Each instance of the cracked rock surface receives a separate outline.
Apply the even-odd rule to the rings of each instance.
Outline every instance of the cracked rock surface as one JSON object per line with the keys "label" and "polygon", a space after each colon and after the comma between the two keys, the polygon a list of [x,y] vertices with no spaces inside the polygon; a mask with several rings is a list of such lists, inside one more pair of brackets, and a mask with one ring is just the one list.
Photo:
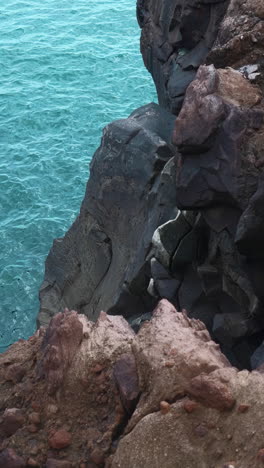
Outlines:
{"label": "cracked rock surface", "polygon": [[261,467],[263,462],[263,433],[261,416],[264,409],[263,391],[264,379],[262,371],[239,371],[230,364],[216,343],[212,341],[203,323],[187,317],[186,312],[179,312],[166,300],[161,300],[153,312],[151,320],[145,322],[137,336],[123,317],[106,315],[103,311],[95,323],[88,320],[84,315],[68,310],[55,316],[47,328],[43,327],[26,341],[20,340],[0,356],[0,468],[28,467],[69,468],[149,468],[162,466],[166,468],[195,467],[208,467],[223,468],[229,461],[239,468]]}

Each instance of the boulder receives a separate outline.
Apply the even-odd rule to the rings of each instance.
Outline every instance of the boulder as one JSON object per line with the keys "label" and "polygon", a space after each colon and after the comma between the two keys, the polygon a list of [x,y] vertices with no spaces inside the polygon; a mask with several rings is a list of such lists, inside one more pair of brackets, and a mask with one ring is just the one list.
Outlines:
{"label": "boulder", "polygon": [[158,410],[161,401],[173,402],[185,394],[185,390],[191,378],[202,373],[209,373],[216,369],[230,366],[230,364],[220,351],[219,346],[211,340],[208,332],[202,322],[190,319],[183,313],[178,312],[165,298],[158,305],[150,322],[145,322],[138,333],[133,345],[133,351],[135,355],[138,371],[140,391],[141,395],[137,406],[128,425],[128,432],[145,415]]}

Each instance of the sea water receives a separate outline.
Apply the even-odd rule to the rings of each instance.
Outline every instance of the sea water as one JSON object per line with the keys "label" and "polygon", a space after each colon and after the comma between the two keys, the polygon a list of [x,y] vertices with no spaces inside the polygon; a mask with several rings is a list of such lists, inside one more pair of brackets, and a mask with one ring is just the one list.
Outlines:
{"label": "sea water", "polygon": [[38,310],[38,290],[43,277],[45,260],[54,238],[62,236],[77,216],[89,174],[89,162],[100,141],[103,127],[112,120],[126,117],[133,109],[156,99],[151,77],[144,68],[139,49],[139,29],[135,17],[136,0],[4,0],[0,7],[0,231],[0,351],[19,338],[27,338],[35,331],[35,320]]}

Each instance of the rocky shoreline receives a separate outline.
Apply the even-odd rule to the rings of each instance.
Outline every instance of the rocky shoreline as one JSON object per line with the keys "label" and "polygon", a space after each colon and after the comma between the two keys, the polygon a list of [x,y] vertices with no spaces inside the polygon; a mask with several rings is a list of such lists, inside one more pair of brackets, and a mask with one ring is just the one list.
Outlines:
{"label": "rocky shoreline", "polygon": [[137,0],[137,18],[142,31],[141,50],[145,65],[152,75],[157,89],[159,104],[148,104],[135,111],[126,119],[113,122],[105,128],[100,146],[93,158],[85,196],[78,217],[64,238],[55,240],[46,262],[45,276],[40,292],[39,330],[29,340],[16,342],[0,358],[0,468],[35,466],[51,468],[161,468],[238,468],[261,467],[264,463],[264,447],[262,426],[264,347],[264,208],[264,102],[263,98],[264,6],[262,0]]}

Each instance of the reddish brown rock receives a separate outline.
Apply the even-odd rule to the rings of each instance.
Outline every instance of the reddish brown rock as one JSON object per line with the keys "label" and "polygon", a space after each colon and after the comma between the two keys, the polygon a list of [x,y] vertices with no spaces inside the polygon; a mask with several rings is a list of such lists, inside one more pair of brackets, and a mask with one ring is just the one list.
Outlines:
{"label": "reddish brown rock", "polygon": [[[167,300],[163,299],[159,303],[153,313],[152,320],[144,324],[134,340],[133,349],[136,359],[141,394],[139,402],[127,426],[128,431],[146,414],[159,409],[160,401],[174,401],[185,394],[185,388],[193,377],[203,373],[208,374],[213,371],[225,367],[230,367],[230,363],[220,351],[218,346],[211,340],[210,336],[203,323],[197,320],[191,320],[185,314],[178,312]],[[170,366],[165,365],[168,361],[168,351],[170,355]]]}
{"label": "reddish brown rock", "polygon": [[15,451],[12,449],[7,448],[3,450],[0,454],[0,468],[25,468],[26,464],[23,458],[17,455]]}
{"label": "reddish brown rock", "polygon": [[237,410],[239,413],[243,413],[247,412],[250,407],[250,405],[248,404],[240,404],[237,409]]}
{"label": "reddish brown rock", "polygon": [[169,403],[165,401],[161,401],[160,404],[160,409],[161,413],[165,415],[166,414],[170,411],[170,405]]}
{"label": "reddish brown rock", "polygon": [[193,413],[199,406],[199,404],[195,401],[188,399],[184,401],[183,406],[184,410],[188,413]]}
{"label": "reddish brown rock", "polygon": [[63,429],[61,429],[57,431],[50,437],[49,442],[50,447],[54,448],[55,449],[61,449],[67,447],[71,444],[71,434],[67,431]]}
{"label": "reddish brown rock", "polygon": [[22,427],[25,422],[25,418],[21,409],[13,408],[8,408],[10,409],[6,409],[3,415],[3,422],[2,420],[1,428],[3,432],[6,436],[10,436],[15,433],[18,429]]}
{"label": "reddish brown rock", "polygon": [[75,354],[81,343],[83,336],[83,326],[80,320],[79,320],[77,312],[65,310],[65,312],[57,314],[51,321],[43,341],[43,357],[40,366],[39,375],[45,378],[48,386],[48,390],[50,394],[54,394],[62,383],[66,372],[74,358]]}
{"label": "reddish brown rock", "polygon": [[188,393],[199,401],[205,406],[217,409],[220,411],[228,410],[232,409],[234,405],[236,400],[232,393],[232,391],[228,386],[228,385],[221,382],[219,378],[213,374],[206,375],[202,373],[202,374],[192,379],[190,383],[186,388]]}

